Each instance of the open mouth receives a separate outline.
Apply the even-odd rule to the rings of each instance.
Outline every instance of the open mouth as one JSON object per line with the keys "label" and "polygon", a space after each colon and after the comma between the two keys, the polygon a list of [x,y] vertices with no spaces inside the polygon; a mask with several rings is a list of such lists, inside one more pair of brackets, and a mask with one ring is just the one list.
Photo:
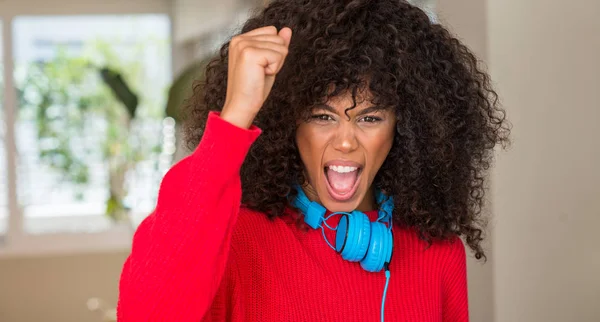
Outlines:
{"label": "open mouth", "polygon": [[327,190],[332,198],[337,201],[346,201],[352,198],[356,192],[363,168],[358,163],[337,164],[334,162],[324,168]]}

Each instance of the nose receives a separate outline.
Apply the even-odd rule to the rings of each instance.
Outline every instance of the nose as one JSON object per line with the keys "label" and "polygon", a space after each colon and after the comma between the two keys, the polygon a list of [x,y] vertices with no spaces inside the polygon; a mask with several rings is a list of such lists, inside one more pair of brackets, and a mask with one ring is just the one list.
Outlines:
{"label": "nose", "polygon": [[[334,139],[334,143],[333,145],[335,149],[343,153],[349,153],[357,149],[359,144],[355,134],[355,130],[351,124],[343,124],[338,127],[336,135]],[[343,122],[346,123],[351,123],[349,122]]]}

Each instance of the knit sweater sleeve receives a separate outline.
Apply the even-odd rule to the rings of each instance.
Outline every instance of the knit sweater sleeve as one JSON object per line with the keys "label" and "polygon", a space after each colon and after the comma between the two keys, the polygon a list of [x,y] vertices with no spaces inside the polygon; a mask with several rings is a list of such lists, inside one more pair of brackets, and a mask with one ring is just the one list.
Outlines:
{"label": "knit sweater sleeve", "polygon": [[203,138],[193,154],[176,164],[164,177],[159,190],[157,205],[153,213],[142,222],[135,233],[131,252],[123,267],[119,287],[118,320],[122,322],[137,321],[201,321],[208,311],[218,290],[227,267],[232,231],[237,218],[241,200],[241,185],[239,170],[251,145],[261,132],[256,126],[248,130],[239,128],[223,120],[215,113],[210,113]]}
{"label": "knit sweater sleeve", "polygon": [[447,261],[444,266],[443,287],[443,322],[465,322],[469,321],[467,282],[466,259],[465,247],[461,240],[457,237],[450,245]]}

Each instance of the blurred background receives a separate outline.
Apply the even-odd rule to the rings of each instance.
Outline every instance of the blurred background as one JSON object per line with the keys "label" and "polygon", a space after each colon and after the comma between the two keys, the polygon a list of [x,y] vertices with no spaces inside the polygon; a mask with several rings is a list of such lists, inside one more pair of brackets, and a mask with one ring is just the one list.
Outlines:
{"label": "blurred background", "polygon": [[[221,43],[233,34],[253,9],[260,8],[266,2],[247,0],[79,0],[0,0],[0,233],[0,322],[54,321],[59,322],[110,321],[114,316],[121,267],[128,253],[134,228],[152,209],[162,174],[187,152],[181,144],[178,114],[182,99],[189,94],[192,79],[202,77],[202,66]],[[600,169],[600,2],[596,0],[565,1],[545,0],[413,0],[436,22],[447,26],[477,54],[490,73],[514,127],[512,149],[499,154],[490,180],[491,220],[487,245],[489,261],[484,265],[468,259],[471,321],[514,322],[600,322]]]}

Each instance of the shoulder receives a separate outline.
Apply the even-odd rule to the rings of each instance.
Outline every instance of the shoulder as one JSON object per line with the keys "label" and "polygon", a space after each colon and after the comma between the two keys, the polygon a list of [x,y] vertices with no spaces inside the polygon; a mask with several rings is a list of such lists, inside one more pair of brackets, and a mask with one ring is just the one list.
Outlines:
{"label": "shoulder", "polygon": [[434,240],[430,243],[429,243],[421,238],[415,229],[407,228],[401,228],[403,229],[398,229],[394,232],[395,248],[398,249],[413,259],[416,257],[421,258],[426,258],[435,262],[444,264],[466,262],[466,256],[465,247],[462,240],[457,235],[443,240]]}
{"label": "shoulder", "polygon": [[439,253],[443,254],[449,260],[465,260],[466,254],[465,250],[465,246],[461,238],[457,236],[453,236],[448,239],[435,241],[432,243],[432,247],[435,247]]}

